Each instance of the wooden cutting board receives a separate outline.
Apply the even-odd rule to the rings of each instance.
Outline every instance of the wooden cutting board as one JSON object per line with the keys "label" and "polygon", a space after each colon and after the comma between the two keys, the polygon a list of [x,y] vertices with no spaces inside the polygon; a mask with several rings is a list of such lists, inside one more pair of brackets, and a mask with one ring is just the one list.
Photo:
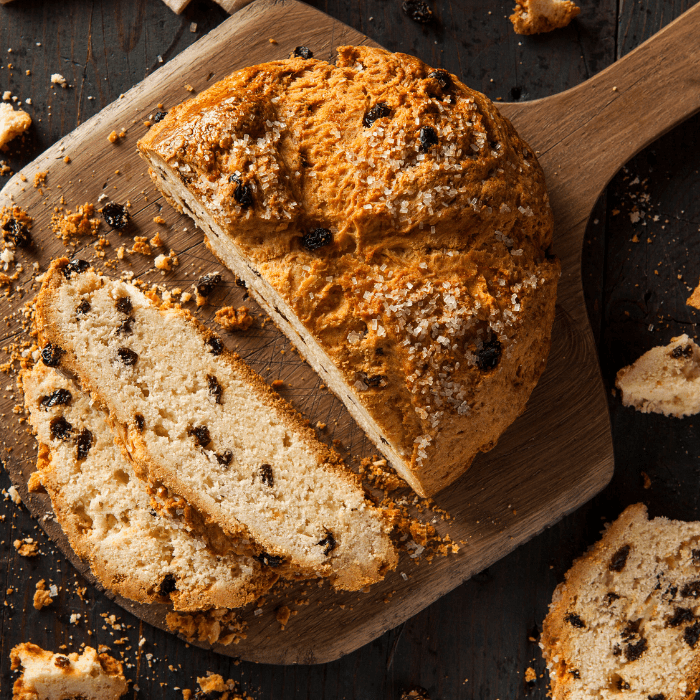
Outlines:
{"label": "wooden cutting board", "polygon": [[[254,661],[281,664],[326,662],[342,656],[396,626],[587,501],[609,482],[614,465],[606,401],[581,289],[580,260],[585,227],[595,201],[610,178],[635,153],[700,108],[700,4],[696,6],[635,51],[586,83],[559,95],[530,103],[498,105],[537,153],[547,177],[556,223],[554,250],[563,262],[552,348],[547,368],[524,413],[505,433],[494,450],[478,458],[466,475],[434,500],[455,518],[440,530],[465,543],[458,555],[418,563],[404,555],[396,572],[366,593],[332,593],[327,586],[295,586],[263,604],[261,615],[248,610],[241,615],[249,626],[246,640],[217,652]],[[182,265],[166,277],[151,268],[152,260],[134,253],[116,268],[166,286],[188,288],[201,273],[221,268],[203,245],[201,232],[164,202],[151,184],[134,145],[147,129],[143,124],[161,102],[168,108],[191,96],[185,85],[200,91],[239,67],[288,56],[296,45],[310,46],[317,58],[332,59],[337,45],[373,43],[366,37],[314,9],[293,0],[256,0],[51,148],[12,179],[0,194],[0,205],[19,204],[34,218],[34,246],[22,259],[25,269],[16,285],[24,288],[0,299],[2,317],[17,313],[3,333],[3,346],[26,339],[21,311],[38,285],[27,280],[34,261],[45,269],[50,259],[66,251],[49,227],[54,208],[62,202],[71,210],[104,194],[115,201],[131,203],[133,225],[127,236],[102,230],[113,248],[132,245],[132,235],[152,237],[156,232],[179,254]],[[223,338],[268,380],[283,379],[282,393],[313,422],[329,426],[318,434],[325,441],[340,440],[349,463],[376,452],[339,402],[323,388],[317,376],[290,349],[289,343],[262,314],[251,331]],[[74,565],[94,582],[88,568],[72,553],[59,527],[46,514],[52,510],[47,495],[26,493],[26,479],[35,467],[35,443],[13,408],[22,398],[17,391],[3,390],[0,400],[7,467],[27,506]],[[210,326],[217,306],[246,303],[256,314],[260,312],[228,274],[225,285],[198,314]],[[144,620],[164,629],[165,607],[136,605],[117,597],[117,602]],[[274,616],[275,606],[287,603],[296,613],[282,632]],[[95,259],[95,251],[84,238],[77,248],[83,258]],[[32,186],[35,173],[49,171],[43,192]],[[128,136],[112,145],[107,135],[125,128]],[[165,227],[152,221],[158,214],[166,221]],[[308,605],[294,603],[306,597]]]}

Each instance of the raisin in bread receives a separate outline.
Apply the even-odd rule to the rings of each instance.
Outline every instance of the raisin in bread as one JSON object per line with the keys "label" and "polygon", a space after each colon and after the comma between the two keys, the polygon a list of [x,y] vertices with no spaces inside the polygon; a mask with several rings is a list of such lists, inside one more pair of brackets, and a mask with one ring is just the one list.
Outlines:
{"label": "raisin in bread", "polygon": [[693,697],[700,680],[700,523],[674,521],[663,518],[648,520],[645,505],[637,504],[627,508],[606,531],[602,539],[574,564],[555,591],[549,612],[544,622],[540,645],[549,669],[552,700],[582,700],[586,698],[637,700],[680,700]]}
{"label": "raisin in bread", "polygon": [[616,385],[621,392],[623,405],[633,407],[643,413],[653,412],[680,418],[700,412],[700,347],[685,334],[672,339],[669,345],[652,348],[631,365],[618,371]]}
{"label": "raisin in bread", "polygon": [[116,446],[105,415],[74,381],[38,362],[33,369],[22,374],[25,402],[39,445],[38,469],[42,484],[50,495],[56,517],[77,554],[88,561],[94,574],[105,587],[129,599],[144,603],[171,602],[175,610],[193,610],[240,607],[255,600],[273,584],[276,577],[269,569],[264,570],[255,558],[234,555],[218,556],[212,554],[202,539],[191,535],[180,521],[162,515],[152,508],[146,484],[135,476],[131,464]]}
{"label": "raisin in bread", "polygon": [[85,647],[82,654],[73,653],[66,655],[53,653],[31,643],[22,643],[13,648],[10,655],[12,671],[22,668],[22,675],[14,682],[12,700],[117,700],[129,689],[120,662],[105,653],[99,654],[91,647]]}
{"label": "raisin in bread", "polygon": [[397,563],[397,554],[388,534],[388,516],[366,499],[359,479],[344,467],[335,453],[320,442],[306,422],[238,358],[224,349],[221,341],[179,308],[160,307],[133,286],[98,275],[85,262],[62,259],[53,262],[44,278],[36,304],[37,328],[43,347],[43,361],[75,373],[83,386],[108,413],[110,424],[141,477],[183,498],[207,520],[220,527],[237,546],[250,548],[265,565],[277,567],[281,575],[330,577],[336,588],[356,590],[380,579]]}
{"label": "raisin in bread", "polygon": [[521,413],[547,361],[560,263],[548,255],[553,226],[543,173],[533,153],[489,100],[443,70],[434,70],[412,57],[367,47],[343,47],[335,64],[301,57],[244,68],[173,110],[138,143],[155,183],[170,202],[196,220],[214,254],[243,280],[254,297],[295,345],[402,477],[421,495],[433,494],[462,475],[478,452],[491,449],[507,426]]}

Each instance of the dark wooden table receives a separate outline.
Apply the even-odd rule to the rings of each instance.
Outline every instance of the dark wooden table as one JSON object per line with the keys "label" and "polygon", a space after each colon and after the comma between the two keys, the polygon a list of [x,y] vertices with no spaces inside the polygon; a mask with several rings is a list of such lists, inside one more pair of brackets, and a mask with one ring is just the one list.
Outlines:
{"label": "dark wooden table", "polygon": [[[594,500],[398,628],[343,659],[323,666],[279,667],[240,663],[192,647],[133,618],[83,581],[46,538],[26,510],[0,498],[0,599],[0,698],[10,697],[9,649],[26,639],[48,647],[108,644],[114,653],[124,650],[135,698],[181,698],[180,688],[195,688],[195,677],[212,671],[237,680],[258,700],[352,700],[397,699],[412,683],[425,687],[433,700],[545,698],[547,683],[536,637],[553,590],[574,558],[596,539],[601,527],[630,503],[645,501],[653,514],[685,519],[700,519],[700,442],[695,419],[675,420],[625,409],[611,391],[609,398],[616,454],[616,473],[610,485]],[[635,157],[615,178],[599,202],[585,242],[583,278],[606,387],[612,388],[616,371],[648,349],[684,332],[694,336],[700,313],[684,304],[700,276],[700,255],[693,255],[700,233],[700,116],[696,116]],[[159,0],[19,0],[0,8],[0,93],[9,90],[23,102],[35,121],[29,136],[0,155],[12,170],[19,168],[226,18],[225,12],[208,0],[194,0],[183,16],[177,17]],[[693,4],[690,0],[582,0],[582,14],[569,28],[537,37],[517,37],[506,17],[513,10],[510,2],[479,0],[434,0],[435,24],[418,26],[402,13],[400,0],[311,0],[314,5],[392,49],[415,54],[432,65],[445,67],[495,100],[530,100],[572,87],[624,55]],[[31,606],[35,585],[41,577],[61,587],[53,605],[38,612]],[[11,542],[20,537],[34,537],[44,556],[27,559],[18,556]],[[68,89],[50,86],[50,75],[60,72],[72,86]],[[125,628],[115,631],[101,616],[115,614]],[[537,682],[526,686],[523,673],[530,666],[538,672]],[[0,488],[7,489],[10,479],[1,472]],[[76,592],[79,586],[88,586],[82,598]]]}

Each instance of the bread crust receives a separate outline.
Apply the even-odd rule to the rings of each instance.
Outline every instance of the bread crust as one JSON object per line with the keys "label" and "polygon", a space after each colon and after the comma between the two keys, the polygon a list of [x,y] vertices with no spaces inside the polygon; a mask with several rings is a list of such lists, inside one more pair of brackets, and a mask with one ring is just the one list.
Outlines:
{"label": "bread crust", "polygon": [[[143,437],[132,421],[127,424],[109,411],[108,401],[101,390],[88,376],[52,320],[52,307],[59,289],[67,281],[62,271],[69,262],[68,258],[61,258],[52,262],[44,277],[41,290],[37,297],[35,320],[39,341],[43,346],[47,341],[66,349],[61,358],[61,369],[79,378],[81,385],[104,410],[113,433],[125,456],[132,463],[135,473],[157,491],[162,484],[174,495],[181,498],[192,510],[185,510],[190,523],[198,528],[198,533],[206,536],[216,553],[235,552],[257,556],[264,552],[269,555],[286,555],[274,543],[266,540],[263,532],[252,533],[245,525],[234,519],[219,519],[208,512],[207,503],[201,494],[184,483],[173,470],[162,464],[151,455]],[[266,406],[273,410],[282,423],[301,438],[307,451],[316,459],[318,468],[327,472],[329,480],[362,491],[362,485],[358,476],[343,467],[342,461],[336,452],[316,439],[314,431],[300,414],[274,391],[235,354],[223,348],[216,360],[228,363],[245,382],[250,391]],[[342,586],[355,590],[373,583],[396,565],[398,556],[387,537],[384,563],[374,575],[368,574],[359,562],[352,570],[342,572]],[[307,570],[297,562],[288,561],[274,571],[288,578],[330,576],[335,584],[341,577],[330,562]],[[174,314],[186,320],[205,341],[216,335],[185,310],[168,305],[160,305],[158,309],[161,315]],[[385,532],[390,530],[389,520],[385,512],[368,504],[368,511],[381,522]]]}
{"label": "bread crust", "polygon": [[[424,495],[435,493],[463,473],[478,452],[490,450],[504,430],[520,415],[547,361],[560,263],[548,254],[553,226],[543,173],[532,152],[489,100],[444,71],[437,73],[416,58],[365,47],[342,47],[336,64],[297,58],[242,69],[174,109],[139,142],[138,148],[151,165],[151,176],[170,202],[202,224],[203,218],[165,180],[171,175],[206,211],[205,233],[209,247],[230,268],[233,253],[245,260],[254,283],[248,289],[259,302],[263,292],[276,295],[285,306],[283,312],[268,298],[263,306],[317,371],[333,366],[344,384],[342,393],[329,384],[354,415],[352,403],[357,400],[377,429],[368,435],[416,491]],[[332,232],[332,242],[312,251],[305,248],[302,237],[317,226]],[[501,352],[494,367],[482,360],[489,343],[498,338]],[[390,114],[365,125],[363,121],[376,105],[385,104]],[[288,312],[300,322],[301,341],[281,320]],[[424,147],[424,128],[432,129],[440,145]],[[252,204],[239,206],[242,184],[250,188]],[[316,359],[304,336],[313,339],[327,359]],[[402,153],[382,155],[401,143]]]}
{"label": "bread crust", "polygon": [[[684,660],[682,679],[677,688],[668,668],[661,668],[664,700],[691,700],[700,685],[700,652],[683,640],[683,627],[667,621],[676,606],[696,606],[696,602],[672,588],[657,599],[649,595],[640,606],[625,602],[625,594],[632,596],[632,590],[615,588],[615,577],[624,569],[628,554],[615,564],[615,559],[626,547],[630,559],[634,559],[634,549],[641,551],[647,562],[663,561],[666,552],[657,552],[651,544],[634,536],[641,527],[654,526],[655,521],[649,521],[645,504],[638,503],[628,507],[606,530],[602,538],[573,563],[562,582],[555,589],[549,611],[543,623],[540,644],[550,675],[552,700],[571,700],[582,697],[593,697],[596,689],[588,687],[585,672],[577,670],[574,657],[572,635],[584,633],[590,627],[591,642],[590,657],[596,656],[596,635],[602,638],[604,623],[588,624],[590,620],[571,621],[571,612],[581,610],[583,595],[592,588],[596,571],[611,579],[605,585],[616,591],[616,602],[622,596],[623,610],[619,624],[640,622],[637,617],[644,617],[644,624],[650,624],[648,618],[655,618],[659,627],[678,637],[683,650],[692,654],[690,661]],[[688,523],[658,518],[663,527],[678,528],[672,537],[679,548],[694,546],[700,541],[699,523]],[[630,691],[621,694],[618,688],[606,687],[600,697],[643,696],[643,700],[658,694],[658,687],[639,687],[638,671]],[[635,559],[631,565],[648,587],[642,591],[663,589],[670,584],[660,576],[654,578]],[[618,658],[627,658],[628,664],[619,672],[624,675],[640,656],[618,653]],[[621,646],[637,637],[627,636],[616,627],[614,636]],[[653,641],[649,641],[649,649],[645,646],[642,656],[654,653]],[[669,664],[681,664],[680,657],[667,660]],[[674,562],[667,562],[668,569],[674,571]],[[700,565],[696,560],[693,549],[693,567]],[[608,660],[595,658],[603,666]],[[591,609],[588,613],[593,616],[599,612]],[[658,678],[647,681],[658,685]],[[698,575],[691,571],[691,579]]]}

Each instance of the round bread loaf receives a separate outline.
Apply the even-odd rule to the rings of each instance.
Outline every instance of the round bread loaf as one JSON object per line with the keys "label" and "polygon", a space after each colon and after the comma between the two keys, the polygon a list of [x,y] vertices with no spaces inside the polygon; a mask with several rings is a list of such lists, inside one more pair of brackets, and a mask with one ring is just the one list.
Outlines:
{"label": "round bread loaf", "polygon": [[507,426],[521,413],[546,363],[554,314],[559,262],[548,254],[554,226],[543,173],[533,153],[491,102],[445,71],[432,69],[416,58],[367,47],[343,47],[335,64],[313,59],[294,58],[242,69],[171,112],[138,143],[157,185],[171,202],[194,217],[213,252],[247,284],[251,292],[336,394],[390,462],[420,495],[433,494],[462,474],[478,452],[491,449]]}

